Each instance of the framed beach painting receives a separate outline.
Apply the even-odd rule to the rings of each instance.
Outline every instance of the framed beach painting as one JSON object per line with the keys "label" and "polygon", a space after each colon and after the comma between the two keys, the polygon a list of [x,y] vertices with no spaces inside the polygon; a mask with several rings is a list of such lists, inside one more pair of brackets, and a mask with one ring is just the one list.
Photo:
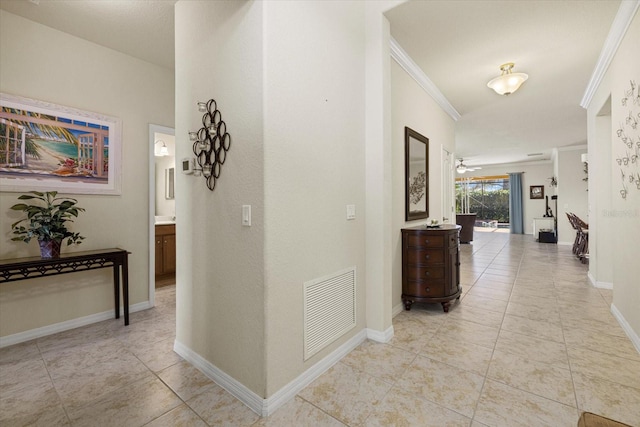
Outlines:
{"label": "framed beach painting", "polygon": [[0,191],[18,192],[37,191],[55,191],[72,194],[94,194],[117,195],[121,193],[121,121],[113,117],[17,96],[0,93]]}

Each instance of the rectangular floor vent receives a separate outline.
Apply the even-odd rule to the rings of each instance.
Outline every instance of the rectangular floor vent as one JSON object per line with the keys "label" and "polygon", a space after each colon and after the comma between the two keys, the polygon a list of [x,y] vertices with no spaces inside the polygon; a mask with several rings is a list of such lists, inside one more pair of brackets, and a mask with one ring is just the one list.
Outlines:
{"label": "rectangular floor vent", "polygon": [[304,360],[306,360],[351,329],[356,326],[356,267],[352,267],[327,276],[304,283]]}

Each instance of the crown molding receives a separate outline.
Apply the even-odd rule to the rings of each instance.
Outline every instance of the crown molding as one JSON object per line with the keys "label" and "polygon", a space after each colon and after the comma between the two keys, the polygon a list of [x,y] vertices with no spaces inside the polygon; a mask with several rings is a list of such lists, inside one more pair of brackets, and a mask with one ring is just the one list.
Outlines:
{"label": "crown molding", "polygon": [[557,147],[558,152],[570,151],[583,150],[587,150],[589,145],[585,144],[580,144],[582,145],[573,145],[567,146]]}
{"label": "crown molding", "polygon": [[619,46],[640,5],[640,0],[623,0],[621,3],[608,35],[582,99],[579,105],[587,110],[598,87],[602,81],[607,70],[612,61]]}
{"label": "crown molding", "polygon": [[409,55],[398,43],[393,37],[390,37],[390,48],[391,56],[436,102],[454,121],[458,121],[462,117],[436,86],[425,74],[422,70],[412,59]]}

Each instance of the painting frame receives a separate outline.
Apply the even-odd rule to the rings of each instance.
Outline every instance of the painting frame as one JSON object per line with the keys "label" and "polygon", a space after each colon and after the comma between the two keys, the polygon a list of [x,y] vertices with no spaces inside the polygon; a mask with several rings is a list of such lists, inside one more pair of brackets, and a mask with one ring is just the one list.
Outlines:
{"label": "painting frame", "polygon": [[537,186],[530,186],[530,199],[544,199],[544,186],[540,185],[535,185]]}
{"label": "painting frame", "polygon": [[429,139],[409,127],[405,127],[405,220],[410,221],[429,218]]}
{"label": "painting frame", "polygon": [[[1,192],[55,191],[68,194],[120,195],[122,184],[122,122],[119,118],[29,98],[4,93],[0,93],[0,184]],[[68,151],[77,154],[62,153],[51,146],[59,147],[64,145]]]}

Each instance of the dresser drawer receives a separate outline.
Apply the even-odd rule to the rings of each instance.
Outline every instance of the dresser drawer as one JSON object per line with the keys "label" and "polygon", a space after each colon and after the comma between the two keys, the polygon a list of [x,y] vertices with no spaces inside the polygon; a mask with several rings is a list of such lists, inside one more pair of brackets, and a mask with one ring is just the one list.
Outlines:
{"label": "dresser drawer", "polygon": [[432,297],[436,298],[441,297],[445,295],[444,286],[442,282],[433,284],[420,281],[409,281],[403,289],[403,293],[415,297]]}
{"label": "dresser drawer", "polygon": [[410,264],[440,264],[444,262],[444,252],[440,249],[424,249],[412,248],[407,250],[406,255],[406,261]]}
{"label": "dresser drawer", "polygon": [[445,276],[445,266],[434,266],[432,267],[414,267],[406,269],[407,280],[411,281],[416,280],[428,280],[443,279]]}
{"label": "dresser drawer", "polygon": [[406,243],[408,247],[443,247],[444,243],[445,235],[426,235],[412,234],[407,236]]}

